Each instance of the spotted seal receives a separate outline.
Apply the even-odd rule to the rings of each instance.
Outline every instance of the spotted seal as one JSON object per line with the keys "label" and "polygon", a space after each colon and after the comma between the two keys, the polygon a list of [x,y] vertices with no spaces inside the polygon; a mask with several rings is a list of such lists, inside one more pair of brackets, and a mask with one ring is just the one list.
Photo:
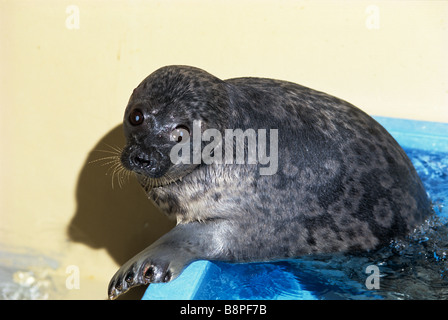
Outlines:
{"label": "spotted seal", "polygon": [[[271,261],[317,253],[350,252],[369,250],[386,244],[392,239],[404,237],[423,221],[431,212],[431,205],[420,179],[404,151],[386,130],[367,114],[344,100],[291,82],[251,77],[222,80],[198,68],[186,66],[167,66],[152,72],[132,93],[124,115],[124,131],[127,143],[121,154],[122,167],[135,173],[150,199],[169,216],[177,220],[177,226],[122,266],[111,280],[108,291],[109,297],[113,299],[133,286],[173,280],[192,261],[200,259],[240,262]],[[174,163],[169,155],[178,142],[192,145],[193,121],[200,121],[202,133],[209,129],[216,129],[225,138],[225,130],[239,128],[243,130],[254,129],[259,140],[259,129],[277,130],[278,164],[274,174],[260,174],[261,162],[251,163]],[[204,148],[205,141],[201,141],[200,148]]]}

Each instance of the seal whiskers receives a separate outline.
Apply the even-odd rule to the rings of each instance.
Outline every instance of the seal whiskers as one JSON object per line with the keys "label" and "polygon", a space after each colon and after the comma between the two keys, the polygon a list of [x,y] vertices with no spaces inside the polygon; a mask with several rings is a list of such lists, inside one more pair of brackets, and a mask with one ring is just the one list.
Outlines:
{"label": "seal whiskers", "polygon": [[98,163],[102,166],[109,166],[108,171],[107,169],[106,175],[109,175],[111,173],[112,178],[111,179],[112,188],[114,189],[114,181],[116,177],[118,184],[120,188],[122,188],[126,180],[129,181],[129,177],[133,172],[127,169],[123,166],[121,162],[121,158],[122,148],[105,144],[112,150],[106,150],[100,149],[93,151],[98,152],[106,153],[111,155],[103,157],[90,161],[89,160],[89,164]]}

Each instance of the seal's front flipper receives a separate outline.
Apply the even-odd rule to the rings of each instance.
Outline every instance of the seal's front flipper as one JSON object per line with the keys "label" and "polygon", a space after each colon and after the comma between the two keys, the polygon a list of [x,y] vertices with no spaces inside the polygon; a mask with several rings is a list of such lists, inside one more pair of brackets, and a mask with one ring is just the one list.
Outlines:
{"label": "seal's front flipper", "polygon": [[152,245],[131,259],[119,269],[110,282],[108,292],[109,299],[114,299],[128,290],[133,287],[150,283],[167,282],[171,280],[173,275],[173,270],[168,259],[164,259],[153,252]]}
{"label": "seal's front flipper", "polygon": [[113,300],[133,287],[153,283],[167,282],[177,277],[188,264],[195,260],[204,259],[225,259],[222,253],[224,252],[222,245],[216,234],[215,223],[206,224],[195,222],[177,226],[150,246],[125,263],[116,273],[111,280],[108,289],[108,298]]}

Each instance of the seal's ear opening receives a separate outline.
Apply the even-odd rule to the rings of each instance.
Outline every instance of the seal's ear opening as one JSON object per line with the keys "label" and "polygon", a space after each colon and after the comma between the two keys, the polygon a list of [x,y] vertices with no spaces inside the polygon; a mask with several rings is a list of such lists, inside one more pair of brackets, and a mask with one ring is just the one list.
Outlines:
{"label": "seal's ear opening", "polygon": [[116,180],[112,188],[112,172],[109,165],[97,160],[109,154],[97,150],[111,150],[111,148],[122,148],[125,143],[123,132],[123,126],[119,125],[106,134],[90,151],[80,173],[77,183],[76,194],[77,206],[76,211],[67,229],[68,237],[73,241],[82,243],[94,248],[105,248],[112,258],[121,265],[170,230],[175,224],[156,208],[147,197],[133,174],[120,187]]}

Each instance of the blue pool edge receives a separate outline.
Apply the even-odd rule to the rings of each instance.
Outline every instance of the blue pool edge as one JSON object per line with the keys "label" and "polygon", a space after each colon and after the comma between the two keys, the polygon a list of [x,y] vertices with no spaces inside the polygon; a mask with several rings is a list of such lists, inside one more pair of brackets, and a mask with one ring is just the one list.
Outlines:
{"label": "blue pool edge", "polygon": [[[448,123],[414,120],[376,116],[371,116],[378,122],[397,140],[401,147],[422,150],[448,153]],[[202,281],[206,278],[207,273],[212,266],[212,262],[203,260],[199,260],[192,263],[183,271],[179,277],[168,283],[150,284],[143,296],[141,300],[194,300],[197,293],[201,286]],[[312,292],[301,290],[304,291],[302,296],[314,297]]]}
{"label": "blue pool edge", "polygon": [[201,285],[203,279],[206,275],[208,270],[211,266],[211,262],[204,260],[199,260],[192,263],[175,279],[168,283],[160,283],[150,284],[143,296],[141,300],[193,300],[197,292]]}
{"label": "blue pool edge", "polygon": [[415,149],[438,152],[448,152],[448,123],[414,120],[376,116],[372,117],[383,126],[397,141],[401,147]]}

